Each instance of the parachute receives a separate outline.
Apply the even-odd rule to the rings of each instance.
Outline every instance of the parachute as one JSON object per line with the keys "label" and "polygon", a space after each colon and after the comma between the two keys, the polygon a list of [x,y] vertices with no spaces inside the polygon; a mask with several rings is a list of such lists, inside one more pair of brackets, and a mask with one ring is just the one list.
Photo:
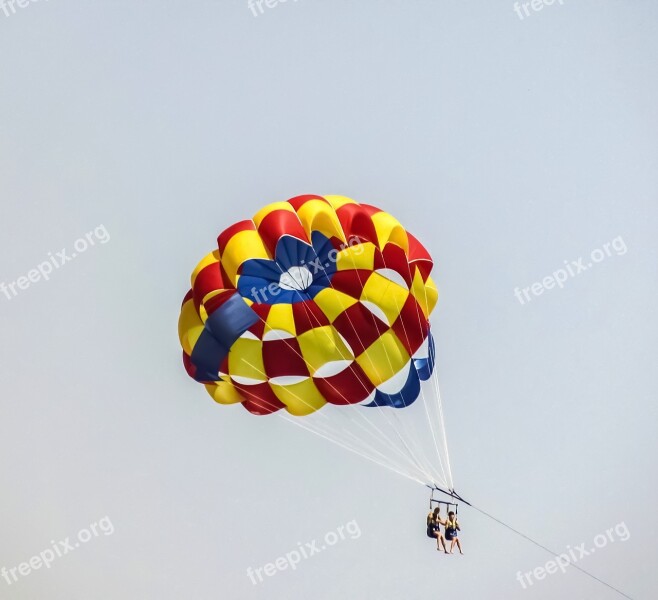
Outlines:
{"label": "parachute", "polygon": [[239,404],[256,416],[276,415],[388,469],[437,490],[454,491],[435,364],[435,348],[429,320],[439,295],[430,273],[434,264],[426,248],[392,216],[380,209],[342,196],[303,195],[265,206],[252,218],[227,227],[217,238],[217,248],[203,258],[192,273],[191,286],[183,301],[179,321],[179,335],[186,372],[204,387],[218,404]]}

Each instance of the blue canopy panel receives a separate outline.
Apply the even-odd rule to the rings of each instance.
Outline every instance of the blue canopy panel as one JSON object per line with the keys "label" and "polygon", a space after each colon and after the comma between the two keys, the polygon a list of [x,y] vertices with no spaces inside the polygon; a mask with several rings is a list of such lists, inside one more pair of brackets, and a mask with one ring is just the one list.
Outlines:
{"label": "blue canopy panel", "polygon": [[[272,304],[301,302],[312,298],[325,288],[330,286],[331,277],[336,271],[335,258],[331,258],[331,253],[334,249],[332,242],[321,233],[313,231],[311,245],[289,235],[282,236],[277,242],[274,259],[249,259],[243,263],[237,287],[240,294],[254,302]],[[279,285],[282,276],[295,267],[305,267],[312,278],[308,285],[292,290],[283,288]]]}
{"label": "blue canopy panel", "polygon": [[410,361],[408,377],[405,383],[399,391],[392,394],[388,394],[376,389],[373,401],[363,406],[369,407],[386,406],[396,408],[404,408],[412,404],[419,397],[421,390],[421,381],[425,381],[429,379],[433,372],[435,364],[435,347],[432,334],[428,332],[427,357],[414,358]]}
{"label": "blue canopy panel", "polygon": [[258,315],[247,305],[239,294],[235,293],[212,313],[205,322],[204,329],[194,347],[190,359],[192,363],[196,368],[195,379],[200,382],[219,381],[219,368],[234,342],[246,331],[259,320]]}

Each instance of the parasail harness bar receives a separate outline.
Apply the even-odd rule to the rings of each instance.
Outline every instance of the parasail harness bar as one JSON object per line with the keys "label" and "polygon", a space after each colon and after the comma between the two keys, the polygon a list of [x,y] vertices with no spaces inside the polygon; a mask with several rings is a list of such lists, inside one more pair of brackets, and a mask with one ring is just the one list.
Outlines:
{"label": "parasail harness bar", "polygon": [[[449,490],[445,490],[435,485],[426,485],[431,490],[430,505],[429,504],[431,510],[433,504],[445,504],[449,511],[451,506],[455,506],[455,514],[458,514],[458,502],[462,502],[470,507],[472,505],[463,499],[454,489]],[[435,493],[440,493],[455,500],[454,502],[441,499],[441,497],[437,498],[433,497]]]}

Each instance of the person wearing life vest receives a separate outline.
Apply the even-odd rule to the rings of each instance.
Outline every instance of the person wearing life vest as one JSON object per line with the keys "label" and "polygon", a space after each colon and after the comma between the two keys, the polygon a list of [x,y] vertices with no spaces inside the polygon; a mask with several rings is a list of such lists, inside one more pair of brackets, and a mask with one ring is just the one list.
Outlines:
{"label": "person wearing life vest", "polygon": [[460,527],[454,512],[450,511],[447,519],[445,522],[445,540],[450,541],[450,553],[453,553],[455,544],[459,550],[460,554],[463,554],[460,542],[458,538],[458,532],[460,531]]}
{"label": "person wearing life vest", "polygon": [[436,507],[434,510],[429,512],[427,516],[427,537],[436,538],[437,542],[437,551],[441,551],[441,546],[443,547],[444,553],[448,553],[444,537],[440,530],[440,526],[445,524],[446,522],[441,519],[440,514],[440,507]]}

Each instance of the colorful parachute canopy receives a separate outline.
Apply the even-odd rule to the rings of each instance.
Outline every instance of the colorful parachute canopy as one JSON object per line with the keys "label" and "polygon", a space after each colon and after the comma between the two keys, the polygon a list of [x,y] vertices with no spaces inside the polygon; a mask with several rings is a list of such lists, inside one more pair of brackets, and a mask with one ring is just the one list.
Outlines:
{"label": "colorful parachute canopy", "polygon": [[221,404],[241,403],[249,411],[260,416],[284,409],[295,416],[309,415],[328,403],[335,405],[358,404],[402,408],[411,404],[420,393],[420,381],[428,379],[433,371],[434,349],[427,321],[439,295],[430,277],[433,261],[423,246],[389,213],[341,196],[304,195],[266,206],[251,219],[234,224],[218,236],[218,248],[202,259],[192,274],[190,290],[184,298],[179,321],[179,335],[187,374],[205,385],[212,397]]}

